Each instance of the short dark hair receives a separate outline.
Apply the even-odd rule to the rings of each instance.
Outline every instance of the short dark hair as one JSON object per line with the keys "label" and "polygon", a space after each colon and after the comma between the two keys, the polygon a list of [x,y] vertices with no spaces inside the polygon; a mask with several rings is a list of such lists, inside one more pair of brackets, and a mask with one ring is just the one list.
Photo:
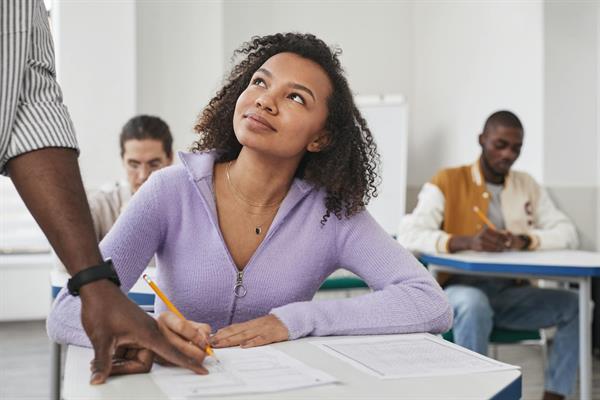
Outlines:
{"label": "short dark hair", "polygon": [[495,127],[500,126],[519,129],[523,132],[523,127],[521,122],[517,116],[513,113],[504,109],[499,111],[495,112],[488,117],[484,125],[483,132],[484,133],[488,132],[488,130]]}
{"label": "short dark hair", "polygon": [[139,115],[128,120],[122,129],[120,136],[120,142],[121,158],[124,154],[124,145],[127,140],[138,140],[151,139],[161,141],[165,152],[168,157],[172,157],[172,148],[173,138],[171,132],[167,123],[160,118],[155,116],[143,115]]}
{"label": "short dark hair", "polygon": [[281,33],[260,37],[256,36],[241,46],[233,55],[243,58],[231,71],[224,85],[201,113],[195,126],[199,137],[192,147],[193,152],[201,152],[215,150],[220,153],[219,162],[236,159],[242,147],[237,140],[233,128],[233,117],[237,99],[247,87],[255,71],[271,57],[279,53],[290,52],[317,63],[326,73],[332,84],[332,92],[327,102],[328,116],[325,125],[330,142],[321,152],[306,152],[295,175],[326,191],[325,206],[326,210],[321,223],[325,223],[332,214],[340,219],[344,216],[348,217],[363,210],[371,198],[377,195],[378,169],[379,157],[373,137],[365,121],[356,106],[338,57],[342,50],[330,47],[312,34],[290,33]]}

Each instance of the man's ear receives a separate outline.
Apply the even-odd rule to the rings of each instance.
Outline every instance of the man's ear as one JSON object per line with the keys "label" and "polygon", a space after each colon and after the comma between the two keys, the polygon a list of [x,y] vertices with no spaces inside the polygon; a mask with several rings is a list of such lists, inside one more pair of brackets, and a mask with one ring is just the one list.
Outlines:
{"label": "man's ear", "polygon": [[484,138],[485,132],[484,132],[480,134],[479,133],[478,140],[478,141],[481,147],[483,148],[484,144],[484,142],[485,136]]}
{"label": "man's ear", "polygon": [[319,152],[323,150],[328,147],[331,143],[330,133],[326,131],[322,131],[314,140],[308,144],[307,149],[308,152]]}
{"label": "man's ear", "polygon": [[172,152],[168,155],[167,160],[167,165],[172,165],[173,161],[173,152]]}

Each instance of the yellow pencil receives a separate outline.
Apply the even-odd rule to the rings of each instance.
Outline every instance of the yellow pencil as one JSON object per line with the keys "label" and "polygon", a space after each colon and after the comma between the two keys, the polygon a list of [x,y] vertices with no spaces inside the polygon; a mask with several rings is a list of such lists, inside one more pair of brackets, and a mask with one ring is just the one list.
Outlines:
{"label": "yellow pencil", "polygon": [[[166,305],[170,311],[171,311],[179,317],[185,320],[185,318],[183,315],[166,296],[151,279],[146,273],[143,276],[144,279],[149,285],[153,290]],[[204,350],[208,355],[214,357],[218,361],[210,344],[207,344]]]}
{"label": "yellow pencil", "polygon": [[473,210],[476,214],[488,227],[489,228],[493,230],[497,230],[496,226],[495,226],[479,208],[480,207],[475,206],[474,205]]}

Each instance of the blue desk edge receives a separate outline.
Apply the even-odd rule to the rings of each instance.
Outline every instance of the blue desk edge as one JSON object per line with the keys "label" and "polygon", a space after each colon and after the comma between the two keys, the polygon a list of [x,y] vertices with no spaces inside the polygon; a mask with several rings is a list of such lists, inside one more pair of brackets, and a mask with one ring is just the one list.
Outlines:
{"label": "blue desk edge", "polygon": [[522,375],[521,375],[499,392],[490,399],[492,400],[518,400],[522,398]]}
{"label": "blue desk edge", "polygon": [[511,264],[505,264],[489,263],[465,261],[450,259],[427,254],[422,254],[419,258],[424,264],[430,264],[453,267],[468,271],[493,272],[507,272],[525,274],[551,276],[584,276],[595,277],[600,276],[600,268],[580,267],[576,266],[562,267],[543,265]]}

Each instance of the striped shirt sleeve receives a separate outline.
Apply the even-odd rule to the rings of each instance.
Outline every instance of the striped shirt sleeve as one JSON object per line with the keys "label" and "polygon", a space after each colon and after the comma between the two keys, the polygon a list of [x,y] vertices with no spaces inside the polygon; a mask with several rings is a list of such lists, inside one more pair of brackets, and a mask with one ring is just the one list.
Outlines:
{"label": "striped shirt sleeve", "polygon": [[56,79],[53,46],[46,10],[42,1],[38,0],[34,3],[32,12],[30,29],[28,33],[29,37],[18,97],[12,128],[8,133],[9,137],[6,150],[0,160],[0,171],[6,175],[5,165],[8,160],[24,153],[48,147],[57,147],[78,149],[73,126],[67,108],[62,102],[62,94]]}

